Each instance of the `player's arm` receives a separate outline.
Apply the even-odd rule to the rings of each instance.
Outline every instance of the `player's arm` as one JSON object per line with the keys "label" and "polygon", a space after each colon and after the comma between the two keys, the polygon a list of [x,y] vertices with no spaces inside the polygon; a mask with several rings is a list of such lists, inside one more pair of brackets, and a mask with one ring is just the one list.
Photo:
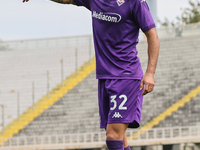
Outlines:
{"label": "player's arm", "polygon": [[51,0],[51,1],[63,4],[74,4],[73,0]]}
{"label": "player's arm", "polygon": [[141,85],[141,91],[144,87],[144,90],[143,95],[144,95],[152,91],[153,91],[155,82],[154,77],[154,76],[156,69],[157,62],[159,53],[160,43],[157,33],[156,28],[153,28],[145,32],[146,38],[147,36],[148,48],[148,64],[146,72],[142,80]]}
{"label": "player's arm", "polygon": [[[74,4],[73,0],[52,0],[50,1],[56,2],[62,4]],[[30,0],[23,0],[23,2],[28,2]]]}

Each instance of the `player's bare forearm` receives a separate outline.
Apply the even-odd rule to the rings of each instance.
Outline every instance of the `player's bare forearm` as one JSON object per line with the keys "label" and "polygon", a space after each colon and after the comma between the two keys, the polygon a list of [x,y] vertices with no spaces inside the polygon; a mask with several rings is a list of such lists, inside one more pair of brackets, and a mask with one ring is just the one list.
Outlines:
{"label": "player's bare forearm", "polygon": [[63,4],[73,4],[74,3],[73,0],[51,0],[51,1]]}
{"label": "player's bare forearm", "polygon": [[152,28],[154,29],[151,29],[145,33],[146,37],[147,37],[148,47],[148,64],[147,68],[146,73],[155,74],[157,63],[159,52],[160,47],[160,43],[156,30],[156,28]]}
{"label": "player's bare forearm", "polygon": [[144,95],[152,91],[153,91],[155,82],[154,77],[154,76],[156,69],[158,57],[159,54],[160,42],[155,28],[148,30],[145,34],[147,38],[148,46],[148,64],[146,72],[141,82],[141,87],[140,85],[141,91],[144,87],[145,84],[145,90],[144,88],[143,95]]}
{"label": "player's bare forearm", "polygon": [[[51,1],[62,4],[74,4],[73,0],[49,0]],[[28,2],[30,0],[23,0],[23,2]]]}

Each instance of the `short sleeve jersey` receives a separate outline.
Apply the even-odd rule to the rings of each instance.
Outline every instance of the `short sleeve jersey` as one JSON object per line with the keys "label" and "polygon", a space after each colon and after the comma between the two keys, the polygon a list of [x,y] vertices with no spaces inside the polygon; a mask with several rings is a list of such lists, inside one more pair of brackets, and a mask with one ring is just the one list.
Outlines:
{"label": "short sleeve jersey", "polygon": [[139,41],[138,39],[139,33],[139,28],[144,32],[156,26],[151,15],[147,4],[145,0],[73,0],[77,6],[84,6],[91,11],[92,20],[93,28],[93,34],[95,51],[96,59],[96,73],[97,79],[142,79],[143,73],[140,61],[137,55],[138,53],[136,46]]}

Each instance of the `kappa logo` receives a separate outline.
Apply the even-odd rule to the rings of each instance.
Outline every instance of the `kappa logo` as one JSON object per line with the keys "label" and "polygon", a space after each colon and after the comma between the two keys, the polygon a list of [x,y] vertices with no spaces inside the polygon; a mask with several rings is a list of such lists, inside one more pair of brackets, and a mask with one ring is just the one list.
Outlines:
{"label": "kappa logo", "polygon": [[119,112],[115,112],[115,113],[112,118],[123,118]]}
{"label": "kappa logo", "polygon": [[142,0],[141,3],[145,2],[147,0]]}
{"label": "kappa logo", "polygon": [[119,6],[121,6],[124,2],[125,4],[125,0],[118,0],[116,1],[118,5]]}

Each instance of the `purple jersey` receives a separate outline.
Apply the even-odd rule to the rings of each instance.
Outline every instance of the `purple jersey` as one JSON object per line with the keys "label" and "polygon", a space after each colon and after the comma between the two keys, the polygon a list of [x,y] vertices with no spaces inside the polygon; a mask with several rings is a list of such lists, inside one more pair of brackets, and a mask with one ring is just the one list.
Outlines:
{"label": "purple jersey", "polygon": [[139,58],[137,56],[138,52],[136,46],[138,42],[139,31],[140,27],[143,32],[155,27],[155,24],[149,10],[147,3],[143,0],[74,0],[75,4],[79,6],[84,6],[91,11],[93,26],[93,33],[95,50],[96,58],[96,71],[97,79],[142,79],[143,73],[140,62]]}

